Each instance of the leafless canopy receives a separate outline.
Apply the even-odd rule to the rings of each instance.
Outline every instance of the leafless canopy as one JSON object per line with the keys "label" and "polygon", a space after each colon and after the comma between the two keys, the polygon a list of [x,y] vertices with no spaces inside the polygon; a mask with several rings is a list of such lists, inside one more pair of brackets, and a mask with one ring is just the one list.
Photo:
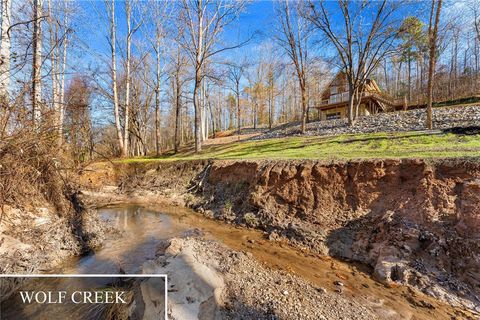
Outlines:
{"label": "leafless canopy", "polygon": [[399,21],[395,13],[402,5],[402,1],[355,1],[340,0],[336,2],[318,1],[310,1],[309,6],[304,13],[305,17],[325,36],[334,47],[349,82],[351,101],[349,111],[349,123],[355,121],[359,100],[354,97],[359,94],[359,88],[364,85],[365,80],[379,64],[384,57],[394,51],[394,41],[397,34]]}

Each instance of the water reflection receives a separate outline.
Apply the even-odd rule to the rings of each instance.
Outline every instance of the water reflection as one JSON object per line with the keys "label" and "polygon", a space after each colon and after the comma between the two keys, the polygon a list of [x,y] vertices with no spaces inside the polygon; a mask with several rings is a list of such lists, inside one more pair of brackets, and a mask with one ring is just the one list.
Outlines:
{"label": "water reflection", "polygon": [[99,210],[100,218],[111,223],[116,229],[120,230],[121,235],[107,240],[102,248],[93,254],[82,258],[72,264],[63,268],[63,273],[116,273],[120,272],[131,273],[137,273],[141,272],[141,266],[145,260],[154,258],[157,245],[163,240],[170,238],[179,234],[184,228],[177,223],[172,223],[172,218],[167,215],[136,206],[129,206],[120,208],[107,208]]}
{"label": "water reflection", "polygon": [[[107,221],[120,231],[119,235],[112,236],[105,241],[103,247],[94,253],[68,261],[54,272],[64,274],[134,274],[141,273],[143,263],[147,260],[155,258],[156,248],[161,241],[180,234],[186,228],[177,222],[173,223],[171,218],[167,215],[136,206],[128,206],[119,208],[108,208],[100,209],[98,213],[101,219]],[[0,312],[0,319],[94,319],[105,318],[105,312],[110,312],[112,308],[105,308],[100,305],[80,305],[70,304],[56,305],[22,304],[18,294],[1,303]],[[131,280],[126,281],[109,278],[87,277],[89,278],[51,278],[32,281],[22,284],[22,289],[50,291],[54,292],[63,291],[72,292],[78,290],[111,290],[118,287],[130,287],[133,296],[137,297],[135,301],[137,316],[143,311],[140,306],[144,303],[137,299],[139,295],[138,290],[139,283]]]}

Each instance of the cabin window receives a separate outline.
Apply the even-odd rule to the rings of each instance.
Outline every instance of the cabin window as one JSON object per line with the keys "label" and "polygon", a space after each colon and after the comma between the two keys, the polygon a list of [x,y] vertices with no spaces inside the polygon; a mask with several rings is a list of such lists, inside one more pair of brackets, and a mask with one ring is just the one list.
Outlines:
{"label": "cabin window", "polygon": [[341,118],[341,113],[339,112],[335,112],[337,113],[332,113],[326,114],[326,120],[330,120],[339,119]]}
{"label": "cabin window", "polygon": [[332,86],[331,89],[331,95],[338,93],[337,92],[337,86]]}

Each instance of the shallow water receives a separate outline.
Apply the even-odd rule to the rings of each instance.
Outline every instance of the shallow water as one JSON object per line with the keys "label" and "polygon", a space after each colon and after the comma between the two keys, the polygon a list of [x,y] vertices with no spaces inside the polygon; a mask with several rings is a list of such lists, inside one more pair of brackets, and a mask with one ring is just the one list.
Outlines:
{"label": "shallow water", "polygon": [[[156,249],[161,241],[180,235],[188,227],[178,222],[173,222],[171,216],[136,206],[126,206],[115,208],[105,208],[98,211],[100,218],[113,225],[120,233],[106,239],[102,248],[88,255],[69,259],[52,273],[61,274],[135,274],[141,273],[141,267],[144,262],[155,257]],[[2,302],[0,310],[0,319],[98,319],[103,319],[107,310],[106,305],[62,303],[40,304],[35,303],[27,304],[22,303],[20,296],[16,294],[9,299]],[[58,291],[65,291],[69,293],[82,290],[110,291],[114,288],[130,288],[132,283],[123,281],[118,278],[83,277],[81,278],[51,278],[31,280],[29,279],[22,284],[20,290],[52,292],[57,293],[52,295],[52,302],[59,301]],[[151,279],[140,279],[146,281],[154,281]],[[67,300],[71,295],[67,294]],[[163,285],[162,281],[159,286]]]}
{"label": "shallow water", "polygon": [[[314,285],[333,291],[337,289],[334,282],[339,280],[344,283],[342,295],[358,299],[387,318],[443,319],[449,318],[456,312],[452,308],[420,294],[417,296],[432,303],[436,309],[426,309],[413,306],[404,298],[410,294],[405,287],[388,288],[372,280],[367,269],[358,265],[350,264],[328,257],[323,257],[293,248],[285,243],[271,242],[266,240],[260,231],[235,227],[224,223],[208,219],[188,209],[163,205],[152,205],[146,206],[126,205],[117,207],[99,209],[98,213],[102,219],[107,221],[120,230],[120,234],[106,239],[103,246],[95,252],[86,256],[70,259],[53,273],[76,274],[110,274],[125,273],[132,274],[141,273],[141,267],[145,261],[155,257],[157,248],[161,242],[170,238],[185,235],[189,230],[198,229],[208,238],[221,242],[235,250],[251,252],[255,258],[269,268],[283,270],[309,280]],[[2,303],[2,319],[64,319],[55,317],[57,308],[30,308],[16,306],[12,303]],[[111,285],[111,279],[103,280],[96,278],[84,278],[80,280],[65,279],[42,281],[40,286],[54,290],[59,288],[78,287],[92,288]],[[62,313],[70,314],[70,319],[88,319],[92,316],[81,316],[86,314],[86,310],[66,306]],[[18,315],[28,316],[23,318]]]}
{"label": "shallow water", "polygon": [[156,249],[161,241],[177,236],[181,236],[189,226],[173,219],[169,215],[137,206],[123,206],[125,207],[105,208],[99,209],[98,212],[101,219],[107,221],[120,231],[120,235],[106,240],[101,248],[93,253],[70,262],[62,268],[63,273],[86,273],[90,274],[101,273],[141,273],[141,267],[144,261],[155,258]]}

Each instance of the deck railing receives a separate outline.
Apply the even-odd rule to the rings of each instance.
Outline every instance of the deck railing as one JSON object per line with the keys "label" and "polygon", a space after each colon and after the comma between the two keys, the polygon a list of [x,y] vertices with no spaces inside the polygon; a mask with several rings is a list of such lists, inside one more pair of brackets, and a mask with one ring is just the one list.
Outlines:
{"label": "deck railing", "polygon": [[[399,104],[403,102],[403,100],[401,99],[395,99],[387,95],[374,92],[364,92],[361,94],[361,98],[373,97],[389,104]],[[329,99],[325,99],[321,101],[321,106],[326,105],[339,103],[348,101],[349,99],[349,95],[348,91],[343,93],[334,95]]]}

